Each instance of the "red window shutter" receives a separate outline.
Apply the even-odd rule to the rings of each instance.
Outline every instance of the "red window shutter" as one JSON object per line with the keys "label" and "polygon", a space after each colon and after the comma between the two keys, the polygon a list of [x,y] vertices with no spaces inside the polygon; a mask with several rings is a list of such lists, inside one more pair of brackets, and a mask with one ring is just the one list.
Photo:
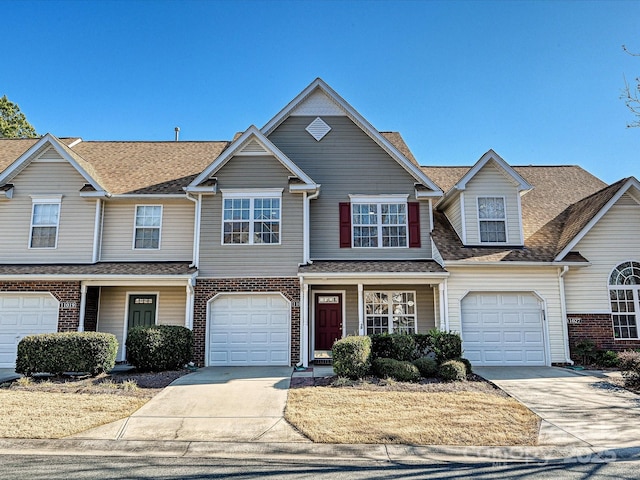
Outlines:
{"label": "red window shutter", "polygon": [[340,248],[351,248],[351,204],[348,202],[341,202],[339,205],[339,218]]}
{"label": "red window shutter", "polygon": [[420,206],[418,202],[408,202],[408,219],[409,241],[409,247],[414,248],[421,248],[420,231],[420,213],[419,208]]}

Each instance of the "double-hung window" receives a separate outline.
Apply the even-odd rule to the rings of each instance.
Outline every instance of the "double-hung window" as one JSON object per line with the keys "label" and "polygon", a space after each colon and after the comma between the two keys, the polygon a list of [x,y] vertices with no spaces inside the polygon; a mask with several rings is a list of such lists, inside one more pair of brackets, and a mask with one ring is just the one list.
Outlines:
{"label": "double-hung window", "polygon": [[614,337],[617,339],[636,339],[640,338],[638,334],[638,311],[640,311],[640,263],[633,261],[629,261],[620,264],[614,269],[609,278],[609,291]]}
{"label": "double-hung window", "polygon": [[280,244],[281,237],[281,202],[282,190],[278,189],[277,191],[267,191],[251,193],[245,192],[223,192],[223,211],[222,244]]}
{"label": "double-hung window", "polygon": [[375,248],[380,247],[389,248],[408,247],[408,240],[407,203],[406,197],[398,198],[381,199],[377,201],[373,199],[353,197],[351,202],[352,214],[352,235],[353,247]]}
{"label": "double-hung window", "polygon": [[137,205],[135,215],[134,242],[134,249],[160,249],[160,242],[162,218],[162,205]]}
{"label": "double-hung window", "polygon": [[480,239],[480,243],[507,243],[506,228],[506,224],[505,201],[503,197],[478,197],[478,212]]}
{"label": "double-hung window", "polygon": [[367,335],[386,333],[416,333],[416,315],[415,292],[409,291],[367,291],[364,295],[366,330]]}
{"label": "double-hung window", "polygon": [[46,198],[32,197],[32,210],[29,248],[44,248],[53,249],[57,248],[61,200],[61,196],[55,196]]}

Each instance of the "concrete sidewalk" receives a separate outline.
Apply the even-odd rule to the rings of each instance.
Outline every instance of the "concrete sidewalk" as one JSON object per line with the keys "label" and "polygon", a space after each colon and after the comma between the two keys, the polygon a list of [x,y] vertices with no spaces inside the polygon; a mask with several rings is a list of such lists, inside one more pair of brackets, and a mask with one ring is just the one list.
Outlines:
{"label": "concrete sidewalk", "polygon": [[0,368],[0,384],[7,382],[9,382],[21,377],[22,375],[16,373],[14,368]]}
{"label": "concrete sidewalk", "polygon": [[640,397],[628,391],[616,387],[599,377],[586,373],[577,373],[571,370],[554,367],[476,367],[474,372],[492,382],[525,405],[542,418],[542,422],[539,440],[540,445],[596,447],[640,447]]}
{"label": "concrete sidewalk", "polygon": [[292,367],[206,367],[178,379],[153,398],[130,417],[79,433],[70,438],[105,440],[165,440],[235,442],[310,442],[283,419],[291,376]]}

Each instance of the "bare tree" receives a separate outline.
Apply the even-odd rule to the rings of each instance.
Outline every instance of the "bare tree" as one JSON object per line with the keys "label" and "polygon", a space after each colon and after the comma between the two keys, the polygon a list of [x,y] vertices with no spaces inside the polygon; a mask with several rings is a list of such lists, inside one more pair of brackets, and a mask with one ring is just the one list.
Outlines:
{"label": "bare tree", "polygon": [[[640,77],[635,78],[632,84],[628,84],[626,77],[624,78],[625,86],[622,91],[621,98],[625,103],[625,104],[633,114],[636,119],[627,125],[627,128],[640,127]],[[640,57],[640,53],[636,53],[629,51],[625,45],[621,46],[625,52],[632,56]]]}

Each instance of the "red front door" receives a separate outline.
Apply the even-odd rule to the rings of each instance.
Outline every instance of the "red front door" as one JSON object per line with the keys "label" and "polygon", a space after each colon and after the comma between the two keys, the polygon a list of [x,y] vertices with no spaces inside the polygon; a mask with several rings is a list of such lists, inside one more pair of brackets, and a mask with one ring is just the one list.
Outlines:
{"label": "red front door", "polygon": [[342,338],[342,298],[341,294],[319,294],[316,296],[315,319],[315,350],[331,350],[334,342],[338,339]]}

